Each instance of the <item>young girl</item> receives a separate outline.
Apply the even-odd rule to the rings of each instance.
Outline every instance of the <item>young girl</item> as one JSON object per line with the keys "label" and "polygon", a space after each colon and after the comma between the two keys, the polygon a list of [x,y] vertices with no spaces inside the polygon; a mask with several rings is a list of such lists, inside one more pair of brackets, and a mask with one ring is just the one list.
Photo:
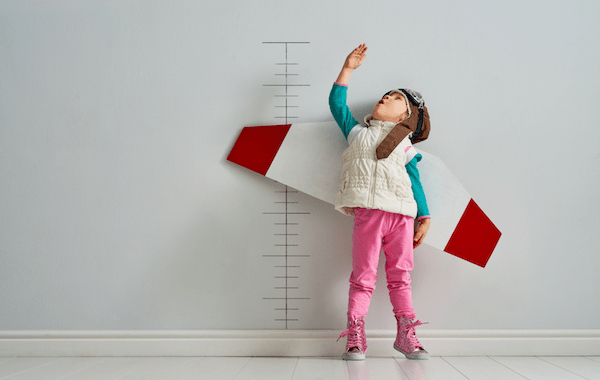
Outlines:
{"label": "young girl", "polygon": [[[419,92],[403,89],[393,90],[384,95],[376,104],[371,115],[365,117],[365,126],[358,123],[352,116],[346,103],[347,84],[353,71],[361,65],[366,56],[367,47],[363,44],[349,54],[331,91],[329,100],[331,112],[349,143],[342,157],[343,166],[339,191],[336,197],[336,209],[354,217],[352,257],[352,271],[350,282],[347,328],[339,337],[348,336],[343,360],[364,360],[367,347],[364,325],[364,321],[375,285],[379,256],[383,247],[386,258],[385,268],[390,298],[397,321],[397,336],[393,347],[410,359],[428,359],[428,354],[416,337],[415,327],[422,324],[413,312],[409,271],[413,269],[413,249],[421,244],[430,226],[430,218],[416,165],[423,157],[416,152],[411,143],[427,139],[429,131],[429,116]],[[415,233],[415,218],[418,226]]]}

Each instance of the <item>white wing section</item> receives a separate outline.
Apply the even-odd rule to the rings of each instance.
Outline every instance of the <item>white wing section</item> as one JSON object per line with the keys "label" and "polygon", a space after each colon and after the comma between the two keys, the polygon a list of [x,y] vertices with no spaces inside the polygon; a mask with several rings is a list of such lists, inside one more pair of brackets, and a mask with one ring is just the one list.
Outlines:
{"label": "white wing section", "polygon": [[334,204],[339,185],[341,169],[341,159],[343,151],[349,146],[335,122],[319,122],[317,123],[309,123],[293,124],[285,138],[277,154],[266,175],[267,177],[329,203]]}
{"label": "white wing section", "polygon": [[[317,123],[304,123],[292,125],[266,175],[267,177],[329,203],[335,204],[335,196],[339,188],[342,152],[349,146],[336,124],[331,122],[319,122]],[[424,158],[417,164],[432,219],[431,226],[426,239],[426,244],[441,250],[445,248],[461,218],[471,198],[459,181],[439,158],[422,150],[416,149]]]}
{"label": "white wing section", "polygon": [[457,179],[443,162],[437,157],[422,150],[416,149],[424,157],[418,164],[419,173],[426,197],[428,206],[432,220],[425,242],[429,245],[439,249],[443,251],[471,199],[471,197]]}

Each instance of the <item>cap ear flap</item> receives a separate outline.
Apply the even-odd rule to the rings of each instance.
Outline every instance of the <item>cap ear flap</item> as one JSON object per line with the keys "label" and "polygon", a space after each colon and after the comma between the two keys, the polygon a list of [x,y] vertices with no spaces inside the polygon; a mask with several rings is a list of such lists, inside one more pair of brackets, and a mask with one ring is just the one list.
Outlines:
{"label": "cap ear flap", "polygon": [[430,130],[430,117],[428,112],[427,107],[423,106],[422,110],[419,110],[419,116],[420,132],[418,127],[412,139],[412,144],[417,143],[425,140],[428,138]]}

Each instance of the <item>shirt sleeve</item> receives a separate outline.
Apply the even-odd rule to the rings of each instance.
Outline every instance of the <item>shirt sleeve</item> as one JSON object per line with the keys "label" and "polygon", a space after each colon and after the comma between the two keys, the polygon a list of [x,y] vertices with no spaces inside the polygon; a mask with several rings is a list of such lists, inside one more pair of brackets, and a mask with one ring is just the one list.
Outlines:
{"label": "shirt sleeve", "polygon": [[417,167],[417,162],[421,161],[423,155],[417,154],[406,166],[407,171],[412,183],[412,189],[415,200],[417,204],[418,209],[417,214],[417,220],[426,218],[430,218],[429,212],[426,199],[422,185],[420,179],[419,173]]}
{"label": "shirt sleeve", "polygon": [[334,83],[329,96],[329,104],[331,112],[335,120],[342,131],[343,135],[347,139],[350,132],[355,126],[359,124],[353,117],[346,103],[348,87],[345,85]]}

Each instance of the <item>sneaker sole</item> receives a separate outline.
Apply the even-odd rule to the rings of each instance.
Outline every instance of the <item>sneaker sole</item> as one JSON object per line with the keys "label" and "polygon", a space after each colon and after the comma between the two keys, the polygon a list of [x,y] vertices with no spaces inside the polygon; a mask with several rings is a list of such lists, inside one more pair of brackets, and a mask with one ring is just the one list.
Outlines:
{"label": "sneaker sole", "polygon": [[366,356],[366,353],[358,354],[350,354],[344,353],[342,357],[344,359],[342,360],[353,361],[360,361],[365,360]]}
{"label": "sneaker sole", "polygon": [[418,354],[411,354],[406,352],[399,348],[394,344],[393,346],[395,350],[399,351],[400,352],[405,355],[407,359],[416,360],[427,360],[430,358],[429,357],[428,353]]}

